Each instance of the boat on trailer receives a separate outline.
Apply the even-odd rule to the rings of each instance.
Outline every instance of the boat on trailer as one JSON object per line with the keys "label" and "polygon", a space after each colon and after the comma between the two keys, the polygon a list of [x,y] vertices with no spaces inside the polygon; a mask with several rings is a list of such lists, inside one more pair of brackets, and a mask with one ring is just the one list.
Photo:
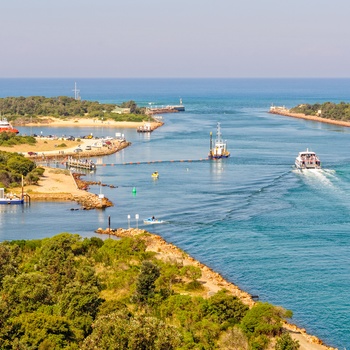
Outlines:
{"label": "boat on trailer", "polygon": [[217,133],[214,145],[213,147],[212,132],[210,132],[210,150],[208,156],[209,159],[216,159],[227,158],[230,156],[230,152],[227,149],[227,142],[222,139],[221,131],[220,127],[220,123],[218,121],[217,126]]}
{"label": "boat on trailer", "polygon": [[321,167],[321,163],[318,157],[315,152],[309,151],[308,147],[307,150],[299,153],[295,160],[295,164],[296,168],[301,170],[306,169],[320,169]]}

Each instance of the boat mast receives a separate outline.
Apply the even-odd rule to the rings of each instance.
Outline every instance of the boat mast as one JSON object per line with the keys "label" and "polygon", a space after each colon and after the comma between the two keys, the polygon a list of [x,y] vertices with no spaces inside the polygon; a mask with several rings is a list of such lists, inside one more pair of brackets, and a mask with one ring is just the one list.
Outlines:
{"label": "boat mast", "polygon": [[210,150],[209,155],[211,158],[213,154],[212,149],[212,132],[210,132]]}
{"label": "boat mast", "polygon": [[218,121],[217,126],[217,141],[220,142],[221,142],[221,135],[220,124]]}

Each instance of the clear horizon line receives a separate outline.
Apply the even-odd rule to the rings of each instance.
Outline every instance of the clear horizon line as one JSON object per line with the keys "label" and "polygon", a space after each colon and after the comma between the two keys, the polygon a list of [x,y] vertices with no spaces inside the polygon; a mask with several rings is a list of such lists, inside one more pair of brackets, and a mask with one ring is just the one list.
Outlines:
{"label": "clear horizon line", "polygon": [[0,79],[160,79],[219,79],[277,79],[275,80],[282,79],[350,79],[350,77],[340,77],[336,76],[328,77],[329,76],[319,77],[308,76],[302,77],[290,77],[292,76],[278,77],[269,76],[263,77],[214,77],[209,76],[207,77],[175,77],[171,76],[167,77],[118,77],[96,76],[65,76],[61,77],[55,76],[21,76],[15,77],[0,77]]}

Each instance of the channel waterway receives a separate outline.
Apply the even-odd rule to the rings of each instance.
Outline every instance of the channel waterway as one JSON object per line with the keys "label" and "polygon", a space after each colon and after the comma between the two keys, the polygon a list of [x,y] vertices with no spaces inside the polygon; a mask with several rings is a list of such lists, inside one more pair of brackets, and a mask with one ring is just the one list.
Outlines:
{"label": "channel waterway", "polygon": [[[349,152],[350,128],[336,126],[269,114],[270,104],[284,105],[288,108],[300,103],[333,102],[345,101],[350,94],[350,79],[275,79],[197,79],[83,79],[77,81],[83,99],[112,103],[134,100],[141,106],[177,104],[181,96],[186,112],[163,115],[164,126],[151,133],[138,133],[133,129],[115,129],[100,125],[93,128],[74,128],[22,127],[19,132],[26,133],[84,136],[91,133],[95,136],[115,136],[116,131],[123,134],[132,145],[118,153],[93,160],[98,164],[108,163],[114,166],[98,166],[96,172],[88,172],[84,178],[116,186],[115,188],[93,186],[90,191],[105,194],[115,206],[102,211],[69,210],[79,206],[74,203],[46,203],[34,202],[29,206],[0,206],[0,240],[29,239],[51,236],[61,232],[77,233],[85,237],[94,236],[98,227],[107,227],[110,216],[112,228],[133,226],[143,227],[165,238],[251,294],[258,295],[261,299],[294,311],[293,321],[331,346],[342,348],[350,346],[350,302],[347,296],[350,284],[350,157]],[[0,97],[43,95],[47,96],[72,95],[73,79],[0,79]],[[216,122],[221,122],[222,137],[227,141],[231,157],[220,161],[198,161],[207,157],[209,149],[209,132],[216,133]],[[299,172],[293,168],[295,156],[307,148],[316,152],[322,163],[322,170]],[[143,225],[143,219],[154,215],[168,223],[151,227]],[[153,179],[151,175],[155,171],[159,171],[159,179]],[[198,160],[195,162],[172,162],[172,160]]]}

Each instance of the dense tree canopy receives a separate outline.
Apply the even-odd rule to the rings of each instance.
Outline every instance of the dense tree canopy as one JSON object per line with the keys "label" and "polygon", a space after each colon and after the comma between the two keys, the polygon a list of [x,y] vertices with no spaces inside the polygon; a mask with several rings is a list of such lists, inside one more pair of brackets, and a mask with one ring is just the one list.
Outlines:
{"label": "dense tree canopy", "polygon": [[37,168],[35,163],[21,154],[8,152],[0,151],[0,188],[17,187],[21,185],[22,179],[22,175],[26,184],[36,184],[40,177],[43,173],[43,168]]}
{"label": "dense tree canopy", "polygon": [[108,118],[116,119],[123,118],[122,120],[141,121],[145,116],[145,108],[140,108],[133,100],[124,102],[119,106],[125,108],[130,108],[130,114],[119,115],[111,112],[118,106],[115,104],[102,104],[96,101],[77,100],[73,98],[65,96],[52,97],[48,98],[43,96],[32,96],[28,97],[12,97],[0,98],[0,108],[1,114],[6,116],[9,120],[16,120],[20,119],[26,122],[32,121],[36,122],[36,117],[62,117],[60,118],[75,117]]}
{"label": "dense tree canopy", "polygon": [[133,350],[238,349],[266,349],[272,336],[278,336],[278,350],[297,350],[299,345],[282,333],[281,320],[286,314],[283,310],[266,303],[259,303],[250,310],[237,298],[224,289],[208,298],[198,296],[188,294],[186,286],[194,276],[184,276],[181,263],[160,261],[150,252],[146,252],[147,233],[136,238],[108,239],[104,241],[96,237],[83,239],[77,235],[62,233],[54,237],[41,240],[4,242],[0,244],[0,348],[5,350],[16,349],[100,349]]}
{"label": "dense tree canopy", "polygon": [[302,113],[307,115],[318,116],[325,118],[344,121],[350,121],[350,103],[341,102],[337,104],[330,102],[326,102],[322,104],[318,103],[312,105],[310,104],[302,104],[297,106],[290,109],[290,112],[298,113]]}

